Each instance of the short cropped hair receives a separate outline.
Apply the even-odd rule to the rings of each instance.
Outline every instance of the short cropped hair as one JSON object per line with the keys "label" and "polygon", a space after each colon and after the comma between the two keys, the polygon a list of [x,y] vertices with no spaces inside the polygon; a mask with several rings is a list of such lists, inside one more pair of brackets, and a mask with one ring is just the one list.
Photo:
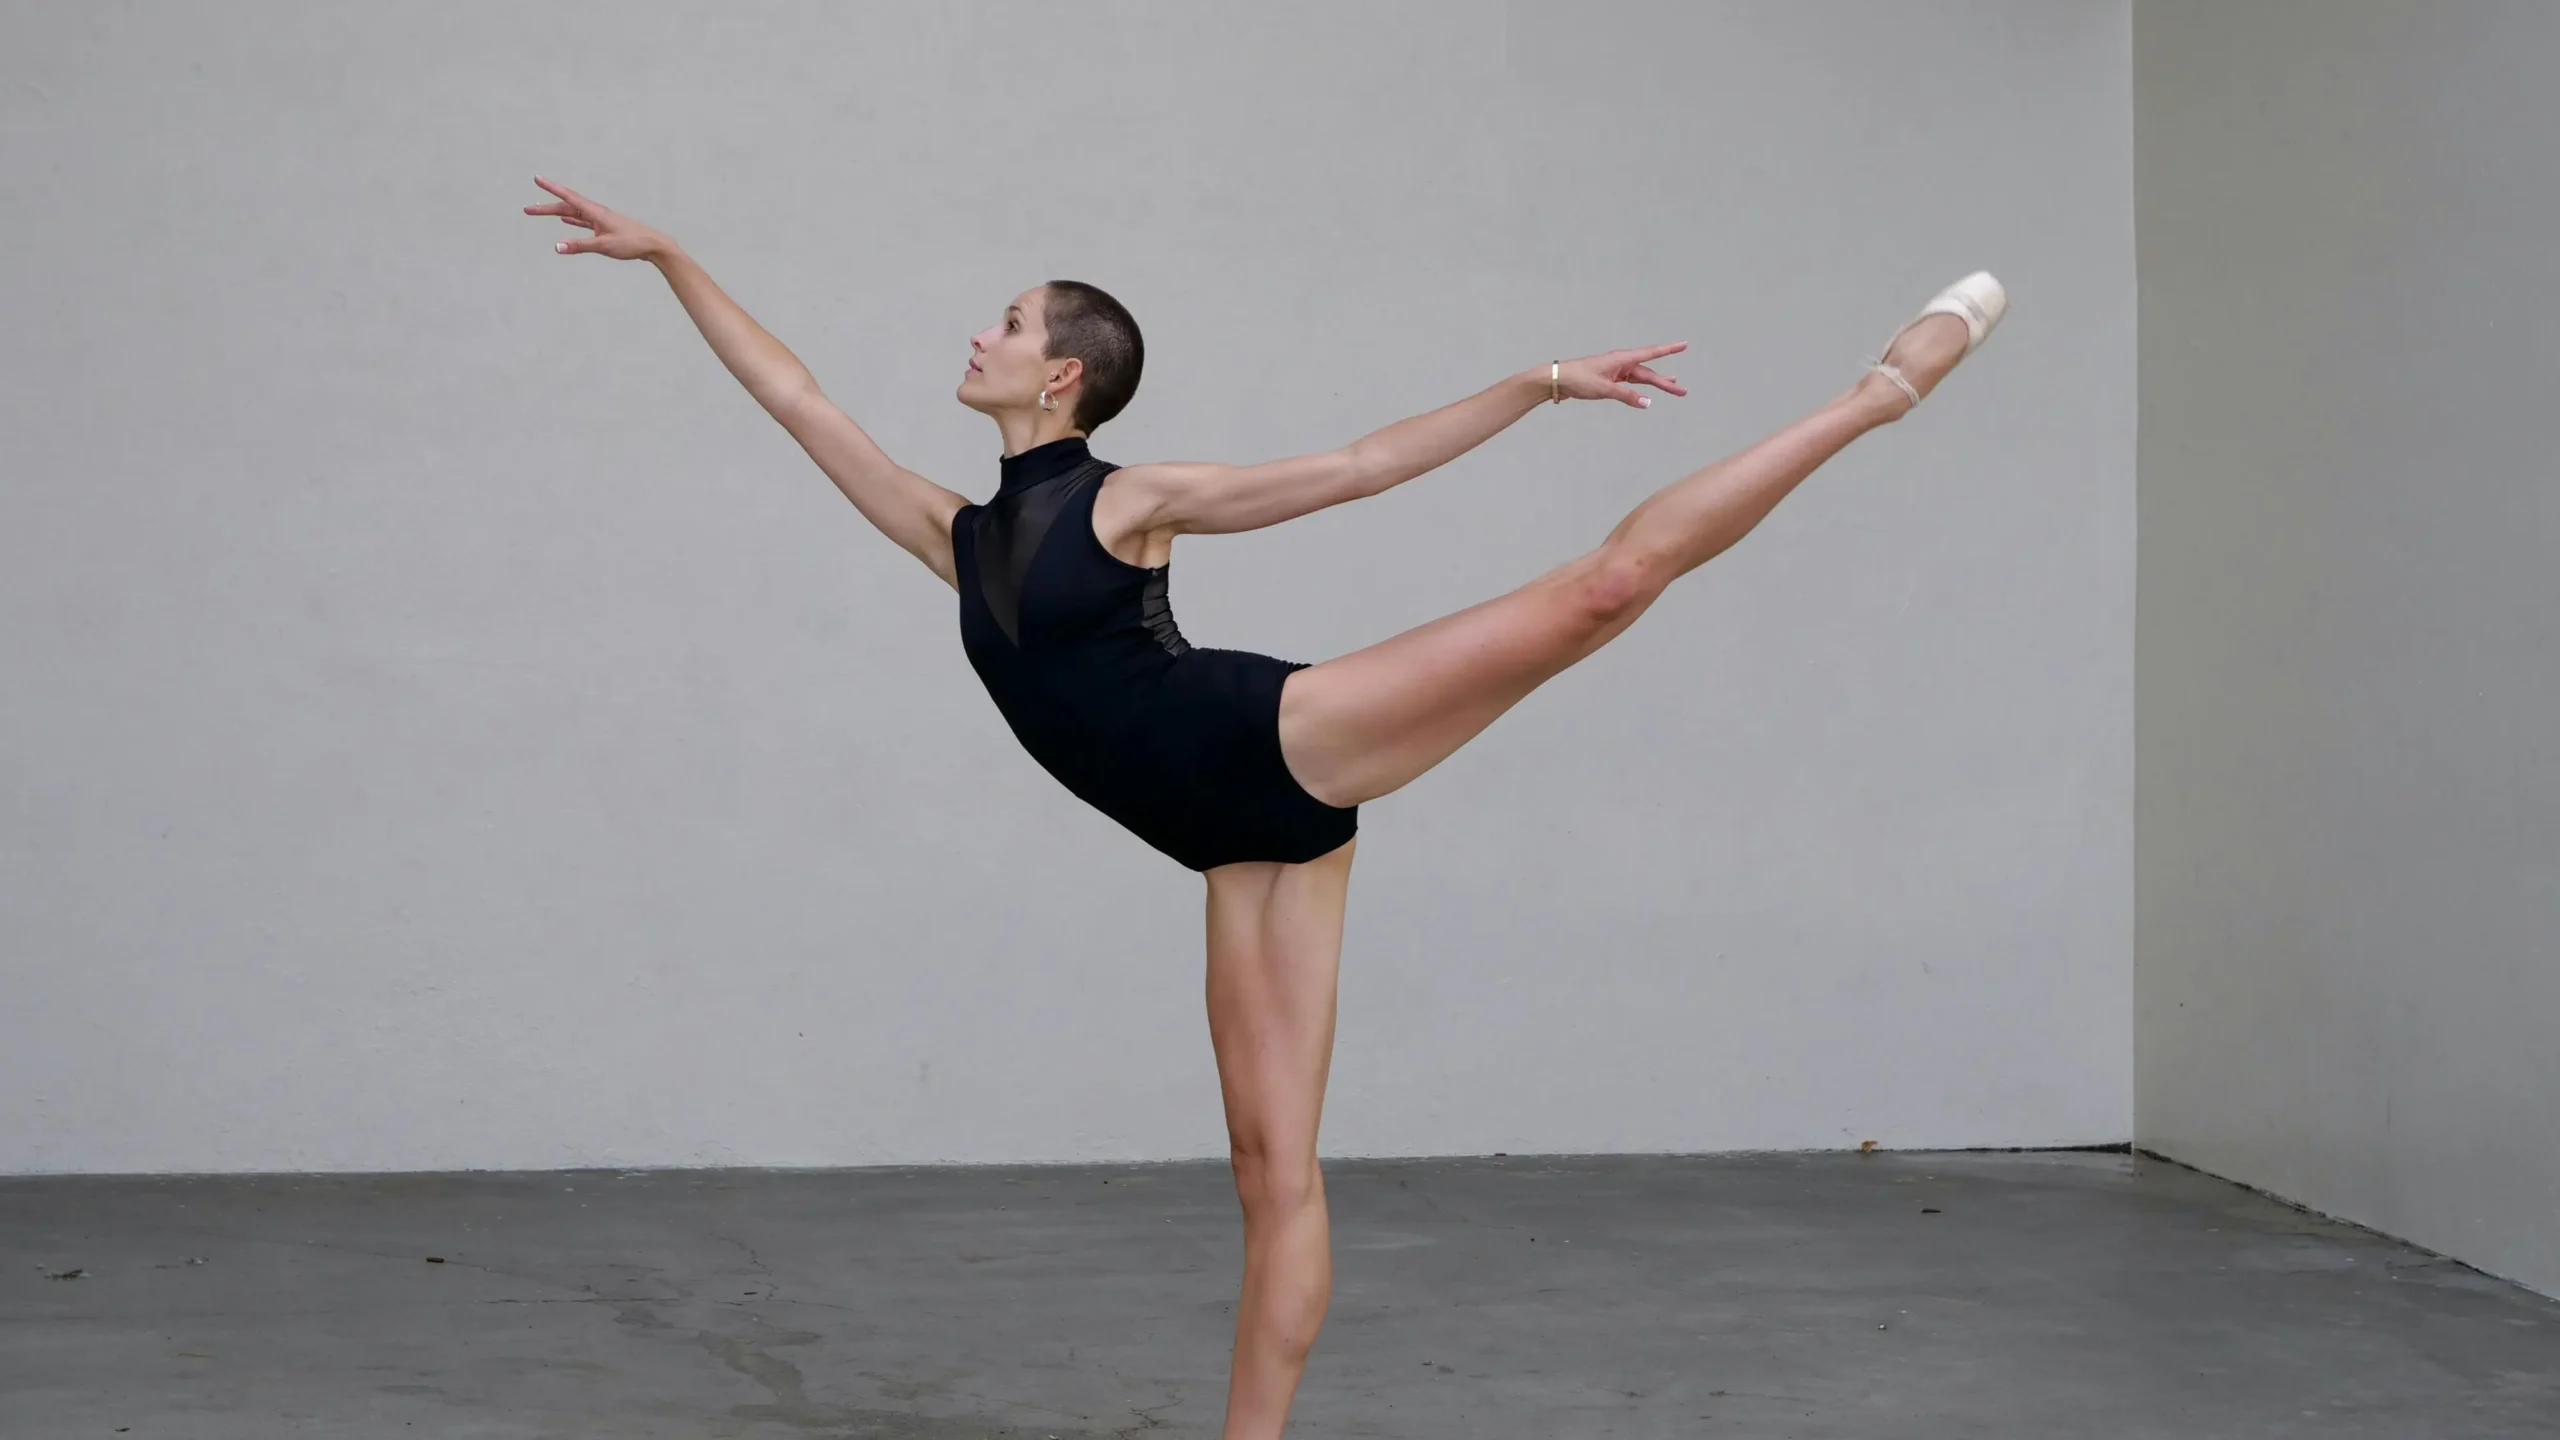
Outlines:
{"label": "short cropped hair", "polygon": [[1079,281],[1053,280],[1045,286],[1044,322],[1047,340],[1044,359],[1078,358],[1084,368],[1072,421],[1087,433],[1120,414],[1136,393],[1143,366],[1144,346],[1136,321],[1121,303],[1097,287]]}

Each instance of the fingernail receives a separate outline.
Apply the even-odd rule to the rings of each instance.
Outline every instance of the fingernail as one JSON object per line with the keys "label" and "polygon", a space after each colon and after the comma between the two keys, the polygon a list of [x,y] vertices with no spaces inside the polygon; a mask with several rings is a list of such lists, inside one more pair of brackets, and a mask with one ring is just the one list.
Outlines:
{"label": "fingernail", "polygon": [[1649,408],[1651,402],[1649,397],[1639,397],[1639,404],[1641,408]]}
{"label": "fingernail", "polygon": [[568,250],[568,246],[566,242],[557,242],[555,245],[555,252],[566,254]]}

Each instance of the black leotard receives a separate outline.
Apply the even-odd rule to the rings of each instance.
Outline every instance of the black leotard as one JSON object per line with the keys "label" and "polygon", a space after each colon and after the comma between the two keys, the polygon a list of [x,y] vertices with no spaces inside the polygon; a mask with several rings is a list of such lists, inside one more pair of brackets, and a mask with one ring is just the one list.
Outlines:
{"label": "black leotard", "polygon": [[1094,459],[1082,437],[1069,437],[1003,459],[1000,491],[988,504],[963,506],[952,525],[962,638],[968,657],[1015,734],[1033,757],[1068,789],[1161,851],[1195,871],[1243,860],[1307,862],[1343,845],[1356,831],[1356,808],[1325,805],[1300,786],[1284,764],[1276,727],[1282,682],[1301,665],[1247,652],[1194,648],[1177,631],[1167,598],[1168,567],[1136,567],[1110,554],[1092,530],[1093,503],[1113,465]]}

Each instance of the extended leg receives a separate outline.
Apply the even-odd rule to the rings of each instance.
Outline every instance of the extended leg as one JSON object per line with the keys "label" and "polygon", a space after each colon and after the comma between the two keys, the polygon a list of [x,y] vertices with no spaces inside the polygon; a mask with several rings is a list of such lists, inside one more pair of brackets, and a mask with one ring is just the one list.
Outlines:
{"label": "extended leg", "polygon": [[[1599,548],[1506,595],[1288,677],[1279,720],[1282,750],[1293,775],[1315,796],[1337,806],[1361,803],[1396,790],[1444,759],[1535,688],[1624,631],[1672,581],[1735,543],[1815,470],[1857,437],[1908,412],[1910,397],[1880,375],[1871,375],[1833,403],[1753,446],[1659,491],[1630,513]],[[1903,332],[1888,358],[1922,395],[1934,387],[1966,352],[1967,330],[1960,319],[1938,314]]]}
{"label": "extended leg", "polygon": [[1317,1135],[1332,1051],[1340,945],[1353,843],[1301,866],[1258,862],[1219,867],[1209,872],[1207,1002],[1245,1231],[1245,1260],[1224,1434],[1227,1440],[1277,1440],[1327,1307],[1331,1288],[1329,1222],[1317,1158]]}

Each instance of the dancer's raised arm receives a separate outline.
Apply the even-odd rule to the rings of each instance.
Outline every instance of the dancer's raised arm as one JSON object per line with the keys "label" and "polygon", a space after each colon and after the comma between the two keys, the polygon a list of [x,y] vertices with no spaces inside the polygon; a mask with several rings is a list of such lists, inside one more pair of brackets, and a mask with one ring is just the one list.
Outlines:
{"label": "dancer's raised arm", "polygon": [[946,580],[956,585],[950,536],[951,520],[967,499],[893,462],[862,429],[824,395],[813,375],[790,351],[725,294],[671,238],[539,176],[535,183],[558,198],[556,203],[525,206],[527,215],[552,215],[593,233],[562,242],[556,248],[564,254],[592,253],[655,264],[720,360],[766,411],[779,421],[868,521]]}
{"label": "dancer's raised arm", "polygon": [[1132,465],[1113,477],[1114,488],[1125,488],[1133,521],[1127,528],[1185,533],[1229,533],[1266,527],[1346,501],[1376,494],[1439,467],[1483,442],[1550,399],[1611,399],[1639,408],[1650,403],[1635,387],[1644,384],[1677,396],[1687,394],[1675,378],[1656,373],[1647,362],[1680,352],[1685,343],[1611,352],[1520,372],[1466,399],[1390,425],[1337,450],[1251,465],[1181,462]]}

